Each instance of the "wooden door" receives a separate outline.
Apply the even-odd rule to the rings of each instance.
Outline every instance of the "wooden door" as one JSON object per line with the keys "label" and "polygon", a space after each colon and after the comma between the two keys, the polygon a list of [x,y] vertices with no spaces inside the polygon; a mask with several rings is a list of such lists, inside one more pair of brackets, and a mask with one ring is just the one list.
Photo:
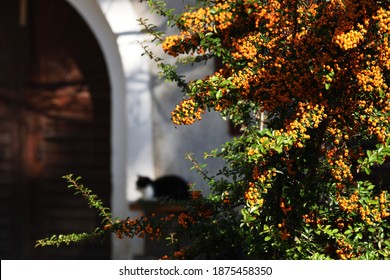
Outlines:
{"label": "wooden door", "polygon": [[34,248],[35,240],[59,233],[92,231],[99,223],[99,218],[81,198],[75,197],[61,177],[71,173],[82,176],[85,185],[90,186],[109,206],[111,193],[110,178],[110,89],[105,62],[96,39],[86,24],[73,8],[63,0],[5,0],[0,11],[0,104],[0,205],[1,241],[0,250],[1,258],[46,259],[109,259],[110,248],[109,242],[84,244],[60,248]]}

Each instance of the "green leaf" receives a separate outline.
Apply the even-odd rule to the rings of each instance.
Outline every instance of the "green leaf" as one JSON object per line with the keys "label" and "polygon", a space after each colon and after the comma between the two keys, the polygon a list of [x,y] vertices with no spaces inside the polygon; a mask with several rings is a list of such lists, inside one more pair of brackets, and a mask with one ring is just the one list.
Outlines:
{"label": "green leaf", "polygon": [[352,232],[352,231],[348,229],[349,230],[344,231],[345,236],[346,235],[350,235]]}
{"label": "green leaf", "polygon": [[222,91],[220,90],[218,90],[215,95],[215,97],[217,100],[221,99],[222,95]]}
{"label": "green leaf", "polygon": [[371,227],[367,229],[369,230],[368,231],[372,233],[374,233],[376,229]]}

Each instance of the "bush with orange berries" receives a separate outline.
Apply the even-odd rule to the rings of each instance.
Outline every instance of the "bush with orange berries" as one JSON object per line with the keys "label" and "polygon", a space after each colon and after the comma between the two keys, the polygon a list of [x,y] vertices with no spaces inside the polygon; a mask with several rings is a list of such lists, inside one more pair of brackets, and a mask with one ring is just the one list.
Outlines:
{"label": "bush with orange berries", "polygon": [[[231,0],[199,0],[185,11],[177,14],[167,12],[162,1],[147,1],[156,13],[168,17],[179,30],[175,35],[162,37],[158,40],[166,54],[176,58],[176,63],[168,67],[163,63],[159,64],[167,79],[178,83],[187,96],[172,112],[173,123],[187,125],[199,120],[206,110],[218,111],[241,129],[242,134],[207,156],[223,158],[227,163],[218,175],[207,179],[213,194],[213,200],[223,203],[228,194],[230,207],[240,210],[240,223],[234,231],[242,237],[240,247],[246,255],[255,258],[290,259],[328,258],[341,259],[390,259],[390,202],[389,198],[390,181],[381,167],[390,156],[390,27],[390,2],[381,0]],[[218,68],[214,74],[201,79],[182,83],[181,76],[175,69],[182,63],[207,61],[211,59],[217,61]]]}
{"label": "bush with orange berries", "polygon": [[[184,11],[176,13],[159,0],[147,0],[152,11],[167,18],[170,27],[176,27],[176,35],[166,36],[146,20],[140,20],[146,32],[150,33],[168,56],[175,58],[175,64],[166,63],[162,57],[158,57],[145,45],[145,52],[156,61],[166,79],[177,83],[186,96],[172,113],[172,120],[175,125],[188,125],[208,117],[204,113],[208,110],[217,111],[240,129],[242,134],[206,156],[224,159],[227,164],[213,177],[191,158],[211,189],[212,195],[190,203],[186,212],[178,216],[178,224],[182,229],[181,236],[190,236],[191,243],[177,249],[170,258],[222,258],[224,251],[231,258],[282,259],[390,259],[390,179],[383,168],[390,155],[390,2],[382,0],[197,0]],[[215,74],[187,82],[178,70],[183,63],[193,64],[214,59],[218,67]],[[161,232],[149,229],[153,237],[163,236]],[[137,233],[149,231],[139,228]],[[116,226],[117,235],[122,231]]]}

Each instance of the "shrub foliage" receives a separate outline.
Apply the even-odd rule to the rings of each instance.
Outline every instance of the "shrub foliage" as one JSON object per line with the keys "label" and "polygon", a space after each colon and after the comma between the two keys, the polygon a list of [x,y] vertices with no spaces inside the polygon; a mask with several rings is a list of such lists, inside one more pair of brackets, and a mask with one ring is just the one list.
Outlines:
{"label": "shrub foliage", "polygon": [[[155,55],[146,44],[144,52],[156,61],[166,79],[177,83],[185,96],[172,112],[172,122],[176,125],[188,125],[207,117],[206,111],[217,111],[241,130],[241,135],[205,156],[223,158],[226,164],[218,174],[211,175],[189,155],[196,169],[203,175],[212,192],[211,197],[201,198],[196,191],[187,210],[179,215],[171,215],[155,227],[144,218],[135,222],[141,231],[155,238],[166,236],[174,249],[170,258],[207,258],[240,257],[278,259],[390,259],[390,180],[380,171],[390,154],[390,35],[390,2],[383,0],[198,0],[179,13],[167,8],[164,2],[157,0],[147,0],[151,10],[167,19],[169,27],[176,27],[176,35],[167,36],[146,20],[140,20],[146,32],[153,35],[153,41],[162,47],[165,53],[176,60],[171,64]],[[180,65],[202,63],[212,59],[218,66],[214,74],[189,81],[178,71]],[[130,222],[117,221],[105,226],[122,236]],[[182,233],[174,236],[170,227],[164,234],[163,225],[174,220]],[[179,236],[190,236],[193,242],[181,247]]]}

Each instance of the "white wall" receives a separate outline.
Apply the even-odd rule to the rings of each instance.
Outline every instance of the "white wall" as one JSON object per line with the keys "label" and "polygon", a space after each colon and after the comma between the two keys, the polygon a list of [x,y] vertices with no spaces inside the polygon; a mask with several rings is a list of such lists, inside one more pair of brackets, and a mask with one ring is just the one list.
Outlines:
{"label": "white wall", "polygon": [[[203,116],[203,120],[190,126],[174,126],[170,120],[171,112],[178,103],[182,100],[183,96],[178,87],[173,83],[162,82],[159,78],[159,71],[154,64],[151,68],[151,80],[154,146],[155,177],[163,176],[167,174],[176,174],[183,177],[191,183],[195,183],[197,188],[202,189],[206,196],[208,189],[200,175],[190,169],[192,165],[185,157],[185,153],[194,153],[198,160],[209,164],[209,168],[211,172],[217,172],[221,165],[221,161],[213,160],[204,161],[203,156],[204,152],[208,152],[218,147],[230,139],[228,131],[228,124],[220,118],[219,114],[215,113],[207,113]],[[208,61],[207,65],[200,64],[195,67],[186,66],[183,70],[188,80],[202,77],[214,73],[214,64]],[[139,17],[147,18],[162,29],[166,29],[167,25],[165,19],[155,15],[151,15],[146,3],[140,3],[134,0],[134,7]],[[178,10],[182,9],[185,5],[184,1],[171,0],[167,0],[168,7],[172,7]],[[153,52],[163,57],[167,57],[159,48],[153,48]],[[166,30],[169,34],[176,31]],[[174,61],[168,58],[168,61]]]}
{"label": "white wall", "polygon": [[[89,25],[96,37],[102,49],[108,68],[112,91],[112,125],[112,209],[114,216],[120,217],[137,216],[139,212],[130,212],[129,203],[138,199],[140,195],[135,188],[135,182],[138,174],[148,175],[155,178],[165,174],[178,174],[207,193],[207,187],[201,178],[194,171],[190,171],[191,164],[183,158],[186,152],[194,153],[201,161],[204,152],[216,148],[229,139],[227,124],[216,114],[206,113],[203,121],[188,127],[175,127],[170,120],[170,113],[176,104],[180,102],[182,95],[178,89],[172,84],[163,83],[157,78],[158,72],[155,65],[145,56],[141,56],[143,50],[138,42],[146,39],[145,35],[140,34],[137,19],[141,17],[148,18],[162,26],[166,25],[163,19],[150,15],[146,3],[140,3],[136,0],[66,0],[74,6]],[[112,238],[112,259],[131,259],[143,252],[143,240],[121,240]],[[212,64],[196,69],[187,69],[189,77],[200,76],[213,70]],[[220,166],[220,162],[210,162],[210,169],[216,172]],[[170,5],[180,5],[183,1],[169,0]]]}

